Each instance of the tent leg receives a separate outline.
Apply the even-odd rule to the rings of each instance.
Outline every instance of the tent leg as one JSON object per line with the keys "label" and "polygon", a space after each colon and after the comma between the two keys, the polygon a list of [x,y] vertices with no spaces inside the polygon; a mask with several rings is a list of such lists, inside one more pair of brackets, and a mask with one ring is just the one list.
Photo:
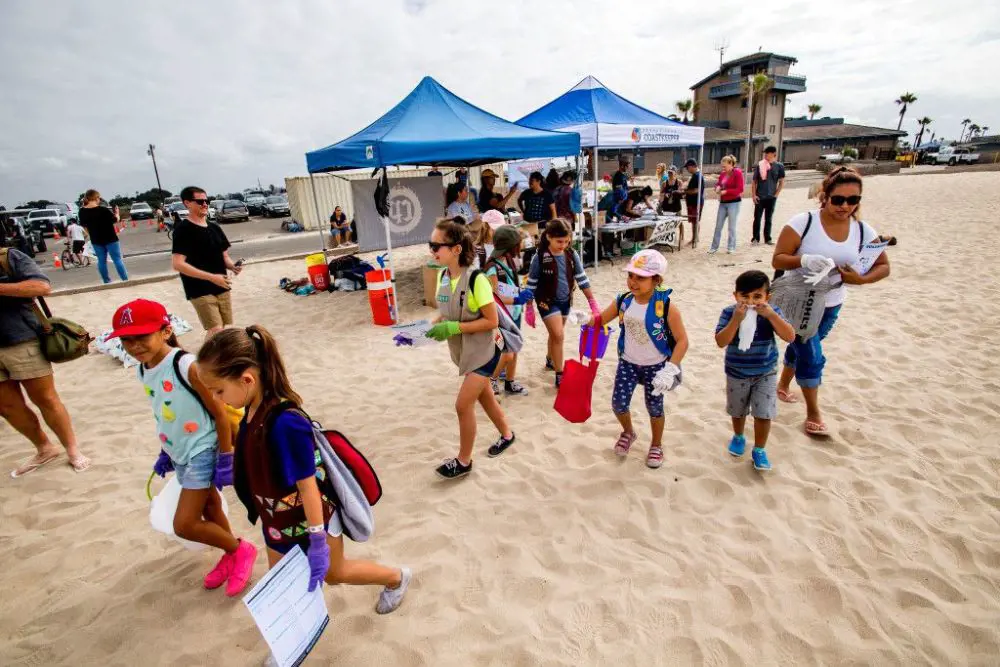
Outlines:
{"label": "tent leg", "polygon": [[326,247],[324,231],[322,225],[323,218],[320,212],[313,174],[310,172],[310,182],[314,206],[317,219],[318,230],[321,238],[321,247],[324,257],[324,261],[326,261]]}
{"label": "tent leg", "polygon": [[599,268],[599,255],[598,248],[600,239],[598,223],[598,204],[599,200],[598,191],[599,159],[599,152],[596,144],[593,149],[592,159],[593,167],[594,196],[592,213],[593,217],[592,222],[595,244],[594,243],[595,274]]}
{"label": "tent leg", "polygon": [[[699,167],[702,171],[702,190],[704,185],[704,143],[699,148]],[[697,208],[697,224],[700,229],[700,221],[702,217],[704,203],[703,199],[699,199],[699,204]]]}
{"label": "tent leg", "polygon": [[396,280],[395,276],[389,222],[387,218],[383,217],[382,222],[384,227],[387,247],[388,261],[388,267],[390,278],[391,289],[390,310],[390,314],[394,324],[398,324],[399,320],[398,305],[398,296],[396,292]]}

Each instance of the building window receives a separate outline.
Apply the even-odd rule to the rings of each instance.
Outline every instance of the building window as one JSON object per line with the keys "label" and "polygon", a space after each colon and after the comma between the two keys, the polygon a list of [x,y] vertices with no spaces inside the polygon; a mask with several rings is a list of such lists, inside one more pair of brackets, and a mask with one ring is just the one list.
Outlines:
{"label": "building window", "polygon": [[772,125],[769,126],[769,134],[773,134],[772,135],[776,133],[776,126],[772,124]]}
{"label": "building window", "polygon": [[771,106],[777,106],[778,102],[778,95],[776,94],[772,94],[771,97]]}

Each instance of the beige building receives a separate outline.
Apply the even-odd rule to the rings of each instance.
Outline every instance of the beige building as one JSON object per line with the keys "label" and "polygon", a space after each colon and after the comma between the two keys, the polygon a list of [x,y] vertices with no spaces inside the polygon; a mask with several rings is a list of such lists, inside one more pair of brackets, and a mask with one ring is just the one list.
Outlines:
{"label": "beige building", "polygon": [[896,143],[900,137],[907,136],[906,132],[893,129],[844,123],[844,118],[824,118],[811,120],[804,118],[786,118],[784,124],[784,139],[780,158],[788,167],[803,168],[813,168],[822,155],[841,153],[844,148],[849,147],[856,149],[860,160],[894,160]]}

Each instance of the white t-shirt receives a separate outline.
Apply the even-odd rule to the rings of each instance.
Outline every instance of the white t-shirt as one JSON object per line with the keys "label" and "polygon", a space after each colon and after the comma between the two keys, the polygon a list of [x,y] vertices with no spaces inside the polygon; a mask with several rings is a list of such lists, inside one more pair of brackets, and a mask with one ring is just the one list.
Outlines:
{"label": "white t-shirt", "polygon": [[85,239],[84,230],[82,226],[76,223],[72,223],[67,227],[66,232],[71,241],[84,241]]}
{"label": "white t-shirt", "polygon": [[622,358],[630,363],[641,366],[655,365],[666,361],[667,357],[657,349],[646,328],[646,315],[650,303],[640,304],[633,298],[624,315],[624,329],[625,343]]}
{"label": "white t-shirt", "polygon": [[[843,242],[836,242],[828,236],[821,222],[819,209],[812,212],[812,222],[796,253],[797,256],[811,254],[833,259],[837,266],[853,265],[860,259],[859,247],[860,243],[858,222],[852,219],[847,240]],[[838,272],[832,271],[827,279],[834,288],[826,294],[826,308],[841,305],[846,299],[846,289]],[[788,221],[787,225],[793,228],[801,238],[809,218],[809,213],[805,212],[795,216]],[[871,227],[862,221],[864,243],[869,243],[879,234]],[[798,273],[803,269],[796,269]]]}

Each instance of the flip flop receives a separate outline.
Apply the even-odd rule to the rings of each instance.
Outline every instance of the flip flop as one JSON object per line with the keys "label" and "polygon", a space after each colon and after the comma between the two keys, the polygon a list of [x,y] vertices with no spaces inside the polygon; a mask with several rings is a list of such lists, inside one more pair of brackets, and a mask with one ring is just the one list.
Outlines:
{"label": "flip flop", "polygon": [[22,477],[34,471],[52,461],[60,457],[59,452],[41,458],[36,454],[10,473],[11,478],[17,478]]}
{"label": "flip flop", "polygon": [[806,420],[804,423],[804,432],[808,435],[812,436],[825,437],[830,436],[830,432],[826,424],[822,422],[817,422]]}
{"label": "flip flop", "polygon": [[778,389],[777,394],[778,398],[783,402],[788,403],[798,403],[799,401],[798,396],[790,391]]}
{"label": "flip flop", "polygon": [[78,455],[69,459],[69,463],[73,470],[78,473],[87,470],[91,464],[91,460],[87,457],[79,453]]}

